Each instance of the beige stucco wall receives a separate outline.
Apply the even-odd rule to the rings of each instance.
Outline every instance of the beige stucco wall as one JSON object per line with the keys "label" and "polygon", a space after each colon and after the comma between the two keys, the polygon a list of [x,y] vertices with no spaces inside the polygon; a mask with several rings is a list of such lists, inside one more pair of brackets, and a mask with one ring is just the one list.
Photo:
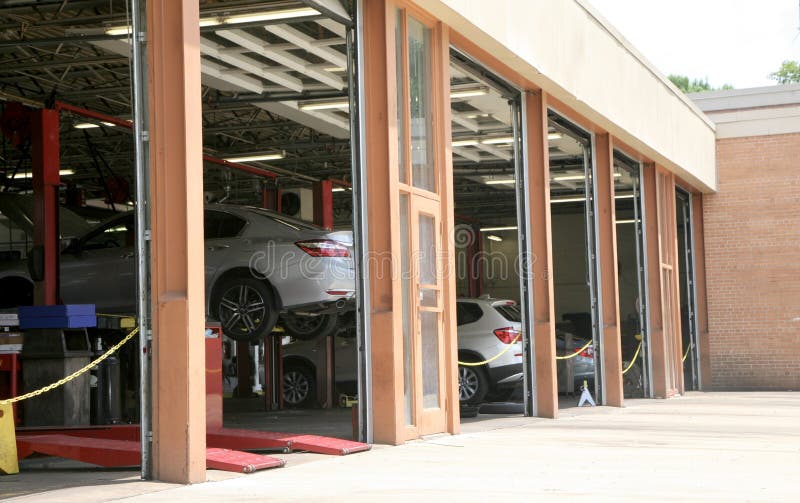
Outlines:
{"label": "beige stucco wall", "polygon": [[419,5],[546,91],[611,133],[706,193],[716,190],[715,144],[714,125],[679,91],[656,70],[622,37],[582,0],[415,0]]}

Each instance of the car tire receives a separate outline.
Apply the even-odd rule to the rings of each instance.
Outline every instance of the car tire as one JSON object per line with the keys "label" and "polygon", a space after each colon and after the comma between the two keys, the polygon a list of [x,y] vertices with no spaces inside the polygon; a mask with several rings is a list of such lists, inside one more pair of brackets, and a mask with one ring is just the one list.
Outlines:
{"label": "car tire", "polygon": [[214,311],[222,325],[223,333],[227,336],[238,341],[248,341],[262,338],[271,333],[278,319],[278,313],[275,307],[273,292],[267,284],[260,280],[249,277],[232,277],[227,279],[215,290],[219,292],[215,297],[214,304]]}
{"label": "car tire", "polygon": [[296,362],[284,362],[283,369],[283,399],[285,407],[296,408],[307,408],[314,404],[316,397],[316,391],[315,372],[307,365]]}
{"label": "car tire", "polygon": [[483,402],[489,391],[489,384],[485,369],[482,367],[458,365],[459,389],[459,399],[461,404],[479,404]]}
{"label": "car tire", "polygon": [[282,316],[282,321],[286,334],[299,340],[307,341],[332,335],[338,330],[338,317],[336,313],[323,314],[315,316],[296,315],[290,311]]}

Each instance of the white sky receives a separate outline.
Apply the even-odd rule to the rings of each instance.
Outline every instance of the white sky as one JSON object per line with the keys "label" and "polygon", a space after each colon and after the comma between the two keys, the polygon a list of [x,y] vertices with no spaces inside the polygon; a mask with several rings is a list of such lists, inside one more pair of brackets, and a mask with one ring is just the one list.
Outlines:
{"label": "white sky", "polygon": [[799,0],[587,0],[649,60],[664,74],[679,74],[694,78],[707,78],[713,87],[730,84],[737,88],[757,87],[776,84],[768,76],[770,72],[776,71],[784,60],[800,60],[800,25]]}

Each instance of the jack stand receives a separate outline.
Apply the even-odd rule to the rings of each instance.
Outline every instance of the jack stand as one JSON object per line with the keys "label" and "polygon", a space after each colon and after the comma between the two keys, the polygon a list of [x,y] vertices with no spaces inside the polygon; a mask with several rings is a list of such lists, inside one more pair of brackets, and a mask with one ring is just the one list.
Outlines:
{"label": "jack stand", "polygon": [[596,406],[596,404],[590,393],[588,389],[587,381],[584,379],[583,384],[580,388],[582,392],[578,405],[578,407],[582,407],[585,402],[588,402],[590,406]]}

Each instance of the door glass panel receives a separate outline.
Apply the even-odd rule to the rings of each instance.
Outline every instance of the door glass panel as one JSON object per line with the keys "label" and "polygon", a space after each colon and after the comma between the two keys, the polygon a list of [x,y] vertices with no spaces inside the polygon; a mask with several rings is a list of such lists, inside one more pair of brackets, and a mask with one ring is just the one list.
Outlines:
{"label": "door glass panel", "polygon": [[409,197],[405,194],[400,194],[400,225],[401,247],[401,268],[402,302],[403,351],[404,357],[404,399],[405,421],[408,426],[414,424],[413,417],[413,393],[412,380],[413,370],[412,349],[413,335],[412,331],[410,297],[411,286],[409,227]]}
{"label": "door glass panel", "polygon": [[433,159],[432,130],[431,89],[430,34],[430,30],[419,22],[409,17],[407,26],[408,36],[410,122],[411,144],[412,183],[415,187],[435,192],[435,172]]}
{"label": "door glass panel", "polygon": [[420,292],[420,305],[423,307],[437,307],[438,305],[437,299],[438,295],[438,291],[431,289],[422,289]]}
{"label": "door glass panel", "polygon": [[439,363],[438,347],[439,335],[439,316],[437,312],[421,311],[420,315],[421,337],[423,400],[423,408],[439,408]]}
{"label": "door glass panel", "polygon": [[419,218],[419,283],[425,285],[434,285],[437,281],[436,266],[437,262],[436,251],[435,226],[433,217],[421,214]]}
{"label": "door glass panel", "polygon": [[399,181],[402,183],[408,183],[407,176],[406,157],[405,138],[405,124],[406,90],[403,83],[404,49],[402,29],[403,23],[403,12],[397,8],[396,13],[396,36],[395,40],[396,54],[397,98],[397,120],[398,148]]}

